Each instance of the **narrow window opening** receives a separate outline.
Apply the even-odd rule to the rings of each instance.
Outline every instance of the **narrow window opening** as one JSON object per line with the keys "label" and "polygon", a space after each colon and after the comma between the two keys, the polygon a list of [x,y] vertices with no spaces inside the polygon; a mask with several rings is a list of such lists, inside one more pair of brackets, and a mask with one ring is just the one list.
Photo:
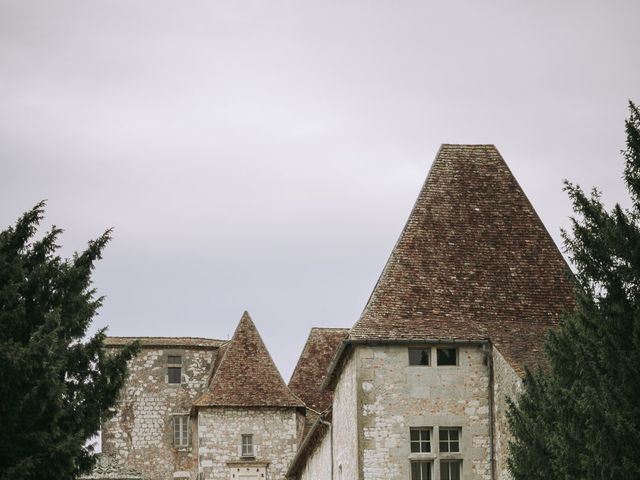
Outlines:
{"label": "narrow window opening", "polygon": [[253,434],[244,434],[241,436],[242,442],[242,454],[241,452],[242,457],[255,457],[254,453]]}
{"label": "narrow window opening", "polygon": [[181,415],[179,416],[173,416],[173,443],[175,447],[188,447],[188,429],[189,431],[188,423],[189,417],[186,415]]}
{"label": "narrow window opening", "polygon": [[429,348],[408,348],[409,356],[409,365],[424,366],[429,366]]}
{"label": "narrow window opening", "polygon": [[173,384],[181,384],[182,356],[170,355],[167,358],[168,369],[167,369],[168,383]]}
{"label": "narrow window opening", "polygon": [[458,364],[458,348],[437,348],[437,362],[438,366],[454,366]]}

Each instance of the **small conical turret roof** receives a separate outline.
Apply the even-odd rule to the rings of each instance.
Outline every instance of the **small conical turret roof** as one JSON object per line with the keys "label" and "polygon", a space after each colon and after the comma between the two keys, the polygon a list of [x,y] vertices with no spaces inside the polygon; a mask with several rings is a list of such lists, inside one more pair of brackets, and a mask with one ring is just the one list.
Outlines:
{"label": "small conical turret roof", "polygon": [[539,360],[546,331],[558,323],[561,314],[572,309],[574,304],[573,286],[567,264],[513,175],[494,145],[442,145],[402,233],[360,318],[350,332],[350,340],[412,340],[416,339],[491,340],[514,368],[521,374],[525,365],[535,364]]}
{"label": "small conical turret roof", "polygon": [[249,315],[245,310],[232,338],[224,348],[224,352],[210,382],[207,392],[194,402],[195,407],[214,406],[244,406],[248,407],[271,406],[285,406],[296,407],[305,405],[289,389],[282,378],[256,328]]}

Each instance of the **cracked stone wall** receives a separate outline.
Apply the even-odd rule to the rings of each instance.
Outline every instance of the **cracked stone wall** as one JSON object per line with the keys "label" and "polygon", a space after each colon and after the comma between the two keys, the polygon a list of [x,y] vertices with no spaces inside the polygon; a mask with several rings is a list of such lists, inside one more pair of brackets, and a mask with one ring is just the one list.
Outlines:
{"label": "cracked stone wall", "polygon": [[[118,465],[144,473],[146,478],[157,480],[174,479],[174,473],[195,477],[197,458],[195,442],[191,441],[191,447],[178,449],[174,448],[172,442],[172,414],[188,414],[193,400],[202,393],[205,388],[212,362],[218,349],[177,348],[144,348],[129,364],[130,376],[120,396],[115,416],[105,422],[102,427],[102,451],[114,455]],[[182,355],[182,384],[169,384],[167,377],[167,355]],[[190,432],[195,426],[194,421],[190,420]]]}
{"label": "cracked stone wall", "polygon": [[493,348],[494,377],[494,406],[495,430],[496,462],[496,478],[499,480],[510,480],[511,476],[508,470],[507,462],[508,454],[508,445],[511,437],[506,414],[508,409],[507,397],[516,399],[522,391],[523,386],[522,381],[515,371],[504,358],[497,349]]}
{"label": "cracked stone wall", "polygon": [[[471,346],[459,347],[458,366],[435,366],[435,347],[431,348],[430,366],[408,366],[408,350],[406,346],[358,346],[356,353],[358,368],[358,388],[360,398],[360,439],[362,454],[361,478],[365,480],[405,480],[410,477],[410,460],[432,460],[433,478],[439,478],[439,459],[447,456],[437,453],[437,443],[434,439],[438,427],[461,427],[461,453],[448,458],[462,459],[463,477],[467,480],[490,480],[489,411],[489,374],[481,347]],[[431,454],[416,454],[410,452],[410,427],[433,427]],[[349,480],[359,478],[349,475],[342,478]]]}
{"label": "cracked stone wall", "polygon": [[299,429],[301,428],[303,417],[295,408],[253,408],[231,407],[199,408],[198,419],[198,449],[200,456],[200,471],[204,473],[204,479],[233,479],[229,462],[234,463],[242,462],[241,453],[241,434],[252,434],[255,447],[255,461],[243,462],[243,467],[252,463],[259,465],[268,463],[266,480],[284,480],[286,471],[296,452]]}

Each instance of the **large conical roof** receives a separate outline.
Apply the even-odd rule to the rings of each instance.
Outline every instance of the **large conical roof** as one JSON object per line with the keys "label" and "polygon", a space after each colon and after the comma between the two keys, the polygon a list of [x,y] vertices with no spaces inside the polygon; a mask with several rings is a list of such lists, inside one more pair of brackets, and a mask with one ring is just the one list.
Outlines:
{"label": "large conical roof", "polygon": [[361,316],[350,332],[350,339],[404,340],[409,339],[460,339],[471,340],[490,339],[517,371],[539,359],[544,335],[548,328],[557,324],[560,315],[574,306],[573,286],[567,265],[533,208],[496,148],[491,145],[442,145],[405,227]]}
{"label": "large conical roof", "polygon": [[296,407],[304,405],[301,400],[291,393],[281,376],[248,313],[245,311],[232,338],[224,348],[224,353],[213,375],[207,391],[193,403],[196,407],[213,406],[244,406],[248,407],[271,406],[287,406]]}

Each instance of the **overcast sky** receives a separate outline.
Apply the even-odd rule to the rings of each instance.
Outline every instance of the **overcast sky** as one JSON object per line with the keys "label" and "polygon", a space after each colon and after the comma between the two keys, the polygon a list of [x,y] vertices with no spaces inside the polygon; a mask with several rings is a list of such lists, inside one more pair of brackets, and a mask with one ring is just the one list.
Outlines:
{"label": "overcast sky", "polygon": [[249,310],[285,379],[289,376],[311,326],[350,326],[356,321],[401,230],[440,143],[493,143],[498,147],[556,241],[572,210],[560,184],[563,177],[604,190],[606,201],[624,200],[621,155],[628,98],[640,103],[640,2],[636,0],[438,1],[273,1],[0,0],[0,229],[42,199],[48,199],[47,222],[64,228],[63,251],[67,256],[113,225],[116,232],[94,274],[97,290],[107,298],[94,327],[109,325],[109,334],[230,337],[244,309]]}

